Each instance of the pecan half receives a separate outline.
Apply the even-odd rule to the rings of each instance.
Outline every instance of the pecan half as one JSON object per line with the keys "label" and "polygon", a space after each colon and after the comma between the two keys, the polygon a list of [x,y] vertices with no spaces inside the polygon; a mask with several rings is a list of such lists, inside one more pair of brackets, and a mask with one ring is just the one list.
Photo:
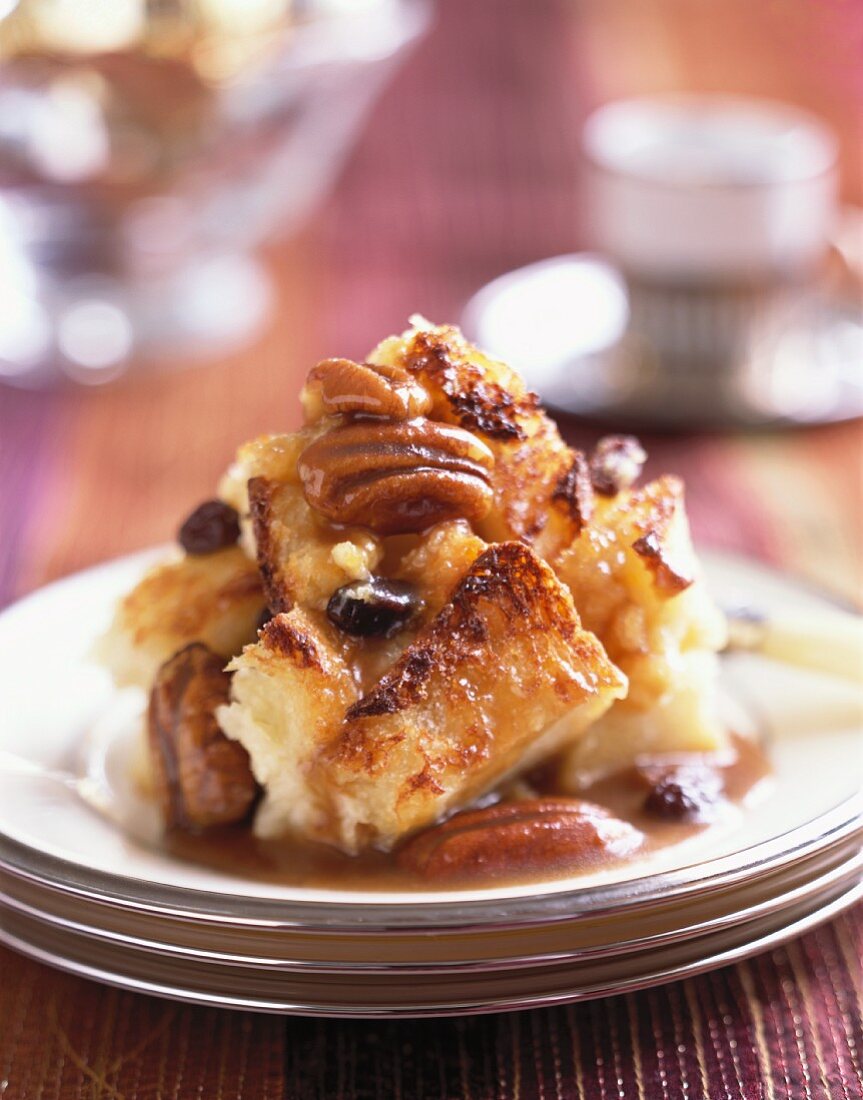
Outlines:
{"label": "pecan half", "polygon": [[600,438],[589,460],[590,480],[595,491],[604,496],[613,496],[635,484],[648,457],[639,440],[633,436],[619,436],[613,435]]}
{"label": "pecan half", "polygon": [[582,800],[559,798],[539,798],[500,803],[478,810],[463,812],[409,840],[397,856],[400,866],[430,879],[474,879],[484,877],[497,878],[520,874],[574,871],[588,868],[601,861],[622,858],[637,849],[643,841],[642,833],[599,806]]}
{"label": "pecan half", "polygon": [[239,821],[246,815],[258,793],[245,748],[225,736],[215,720],[215,709],[229,699],[230,676],[224,672],[222,659],[200,643],[193,643],[178,652],[159,668],[151,694],[148,713],[148,738],[159,798],[168,827],[192,829]]}
{"label": "pecan half", "polygon": [[314,422],[324,415],[349,414],[373,416],[396,420],[406,420],[427,414],[431,407],[431,397],[422,385],[403,368],[385,365],[362,364],[346,359],[323,359],[308,375],[302,396],[307,421]]}
{"label": "pecan half", "polygon": [[300,456],[298,470],[309,505],[335,523],[365,526],[381,534],[418,532],[446,519],[480,520],[489,510],[493,497],[491,477],[495,457],[486,445],[466,430],[420,418],[408,421],[359,421],[338,427],[315,440]]}

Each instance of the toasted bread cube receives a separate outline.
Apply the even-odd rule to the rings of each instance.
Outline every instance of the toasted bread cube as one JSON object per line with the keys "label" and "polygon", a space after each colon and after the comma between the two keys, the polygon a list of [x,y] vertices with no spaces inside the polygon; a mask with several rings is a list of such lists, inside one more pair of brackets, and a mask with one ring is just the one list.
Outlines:
{"label": "toasted bread cube", "polygon": [[217,720],[228,737],[241,743],[248,752],[254,774],[265,793],[255,819],[255,832],[262,837],[278,836],[292,829],[321,833],[328,825],[327,814],[315,789],[308,784],[308,772],[312,760],[338,729],[346,710],[360,695],[347,665],[322,629],[298,608],[275,616],[261,631],[257,644],[247,646],[227,667],[232,674],[231,703],[218,709]]}
{"label": "toasted bread cube", "polygon": [[308,784],[309,766],[324,745],[336,738],[348,708],[359,700],[364,682],[370,687],[389,669],[427,621],[439,612],[456,584],[485,547],[464,522],[456,521],[435,528],[423,543],[406,554],[397,571],[399,576],[415,584],[420,602],[415,623],[392,639],[375,639],[368,649],[362,639],[352,639],[335,629],[319,611],[295,609],[274,617],[261,631],[257,644],[248,646],[228,667],[233,672],[231,704],[218,713],[224,732],[247,748],[255,775],[267,792],[254,823],[257,834],[273,837],[292,829],[327,835],[329,821],[325,795]]}
{"label": "toasted bread cube", "polygon": [[628,699],[619,700],[561,759],[559,777],[562,790],[574,793],[581,792],[594,781],[624,768],[642,758],[693,754],[723,757],[731,751],[727,732],[721,721],[718,694],[718,658],[711,651],[691,651],[681,654],[675,668],[674,683],[647,704],[630,704]]}
{"label": "toasted bread cube", "polygon": [[249,557],[258,562],[270,609],[283,612],[295,606],[322,610],[335,589],[353,580],[366,579],[381,559],[380,541],[368,530],[356,528],[335,529],[308,506],[297,472],[297,461],[304,448],[320,433],[320,426],[290,434],[262,436],[242,446],[219,486],[219,495],[239,512],[242,532],[241,542]]}
{"label": "toasted bread cube", "polygon": [[725,621],[705,588],[691,542],[680,480],[665,476],[638,490],[623,492],[612,498],[597,498],[595,514],[586,528],[553,563],[558,576],[569,586],[586,627],[597,633],[612,660],[629,677],[630,691],[572,752],[566,767],[568,776],[589,779],[631,763],[636,756],[650,753],[723,752],[728,744],[717,706],[718,650],[725,642]]}
{"label": "toasted bread cube", "polygon": [[[586,528],[552,563],[559,576],[570,586],[586,625],[603,638],[612,660],[661,650],[663,646],[720,648],[725,642],[725,622],[703,585],[688,526],[682,481],[674,476],[664,476],[639,489],[622,492],[611,498],[597,497],[594,515]],[[633,609],[639,609],[640,626],[632,619]]]}
{"label": "toasted bread cube", "polygon": [[472,565],[441,612],[412,643],[377,685],[348,709],[343,725],[315,762],[309,780],[330,804],[330,838],[350,852],[370,846],[388,850],[402,837],[475,800],[514,773],[528,767],[574,740],[626,691],[626,680],[609,661],[595,637],[582,629],[569,594],[546,565],[521,543],[490,546]]}
{"label": "toasted bread cube", "polygon": [[227,660],[255,637],[256,627],[265,605],[264,595],[257,567],[237,546],[204,555],[186,555],[156,566],[118,604],[112,624],[96,645],[96,656],[109,668],[118,684],[140,686],[149,690],[159,667],[176,652],[194,642],[199,642]]}

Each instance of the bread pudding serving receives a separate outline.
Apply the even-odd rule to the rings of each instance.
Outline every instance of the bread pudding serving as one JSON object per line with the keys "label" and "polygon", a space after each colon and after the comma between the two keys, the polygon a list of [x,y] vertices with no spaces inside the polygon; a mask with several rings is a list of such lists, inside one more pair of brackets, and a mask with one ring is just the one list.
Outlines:
{"label": "bread pudding serving", "polygon": [[518,374],[469,345],[457,329],[416,319],[405,334],[384,340],[363,363],[329,358],[311,369],[301,395],[305,425],[296,433],[264,436],[242,446],[213,499],[192,512],[179,531],[180,552],[151,572],[121,602],[99,652],[119,684],[136,684],[150,693],[147,716],[148,780],[171,835],[245,833],[290,852],[313,848],[337,854],[343,865],[372,853],[422,881],[468,876],[557,874],[588,866],[597,855],[623,860],[646,848],[648,819],[679,825],[706,820],[727,791],[739,748],[719,719],[716,683],[725,622],[704,588],[689,536],[682,483],[669,475],[639,486],[645,452],[632,436],[606,436],[590,454],[570,448]]}

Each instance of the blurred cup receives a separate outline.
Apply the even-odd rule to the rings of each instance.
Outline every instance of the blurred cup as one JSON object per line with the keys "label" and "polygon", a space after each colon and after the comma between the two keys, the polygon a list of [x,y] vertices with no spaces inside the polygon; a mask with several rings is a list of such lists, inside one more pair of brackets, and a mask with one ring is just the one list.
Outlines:
{"label": "blurred cup", "polygon": [[782,104],[738,98],[696,97],[637,99],[609,104],[591,116],[584,131],[584,149],[593,168],[593,227],[599,247],[628,272],[664,280],[733,280],[807,275],[824,258],[835,222],[837,194],[837,144],[830,131],[812,116]]}
{"label": "blurred cup", "polygon": [[0,380],[35,387],[64,377],[91,384],[115,378],[137,355],[203,351],[248,338],[268,313],[272,292],[253,251],[263,240],[296,227],[331,182],[369,108],[404,47],[422,31],[429,13],[422,0],[0,0]]}
{"label": "blurred cup", "polygon": [[[627,99],[601,107],[587,122],[582,143],[590,168],[590,221],[595,247],[621,270],[631,305],[629,329],[619,354],[630,366],[630,404],[637,404],[643,418],[669,423],[746,421],[760,394],[771,392],[774,352],[790,329],[814,325],[815,287],[828,254],[837,214],[837,142],[829,129],[809,114],[781,103],[736,97],[692,96]],[[807,401],[802,380],[795,383],[800,401]],[[772,412],[766,408],[757,411],[761,421]],[[819,385],[810,371],[805,385]]]}

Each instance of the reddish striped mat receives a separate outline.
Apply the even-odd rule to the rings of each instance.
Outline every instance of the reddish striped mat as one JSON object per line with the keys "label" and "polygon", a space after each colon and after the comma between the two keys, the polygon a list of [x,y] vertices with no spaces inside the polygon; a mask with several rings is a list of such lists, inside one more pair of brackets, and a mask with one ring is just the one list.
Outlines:
{"label": "reddish striped mat", "polygon": [[596,1100],[858,1100],[863,1094],[863,1029],[861,1025],[863,912],[859,909],[789,945],[714,974],[639,993],[568,1007],[463,1019],[410,1022],[342,1022],[283,1018],[188,1007],[102,988],[0,951],[0,1095],[6,1100],[47,1100],[51,1098],[203,1098],[207,1100],[372,1100],[515,1100],[529,1098]]}
{"label": "reddish striped mat", "polygon": [[[297,382],[321,355],[359,355],[416,309],[438,320],[457,319],[461,305],[485,280],[516,265],[583,246],[576,135],[587,110],[601,98],[647,90],[724,89],[789,98],[828,117],[847,148],[845,196],[863,202],[859,149],[863,7],[836,0],[695,4],[688,0],[439,0],[437,27],[407,63],[380,105],[336,196],[302,237],[271,255],[282,303],[271,327],[256,345],[206,368],[140,376],[101,393],[18,394],[0,389],[0,604],[64,572],[171,537],[179,517],[210,492],[238,440],[295,422]],[[0,950],[0,1100],[275,1100],[434,1100],[438,1098],[602,1100],[861,1100],[863,1096],[863,908],[801,939],[737,966],[657,990],[573,1007],[452,1021],[346,1023],[271,1017],[185,1007],[94,985]],[[752,553],[852,600],[861,592],[860,426],[852,425],[784,435],[648,441],[654,471],[673,469],[688,478],[691,520],[700,543]]]}

